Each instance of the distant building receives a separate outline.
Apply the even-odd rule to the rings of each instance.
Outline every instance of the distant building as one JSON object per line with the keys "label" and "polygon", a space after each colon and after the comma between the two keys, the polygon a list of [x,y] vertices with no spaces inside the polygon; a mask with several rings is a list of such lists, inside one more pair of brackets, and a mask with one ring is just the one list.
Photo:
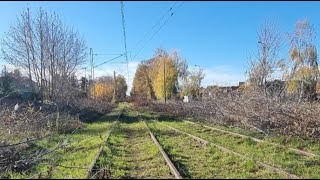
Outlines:
{"label": "distant building", "polygon": [[202,100],[204,100],[216,97],[226,97],[231,96],[231,92],[237,92],[239,87],[240,86],[207,86],[207,87],[200,90],[200,95],[201,93]]}
{"label": "distant building", "polygon": [[188,103],[191,102],[192,98],[192,96],[184,96],[183,101],[184,102]]}

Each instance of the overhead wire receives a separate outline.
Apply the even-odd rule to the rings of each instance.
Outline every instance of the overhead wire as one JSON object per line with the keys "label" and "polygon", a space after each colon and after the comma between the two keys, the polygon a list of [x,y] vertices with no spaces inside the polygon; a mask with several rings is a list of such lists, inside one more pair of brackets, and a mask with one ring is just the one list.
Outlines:
{"label": "overhead wire", "polygon": [[95,68],[102,65],[112,61],[116,59],[125,55],[126,54],[121,54],[121,55],[111,59],[100,64],[93,67]]}
{"label": "overhead wire", "polygon": [[161,24],[160,23],[164,17],[168,14],[177,3],[176,1],[163,15],[158,21],[151,29],[137,44],[135,47],[135,48],[139,46],[140,45],[142,41],[146,39],[146,37],[148,37],[155,28],[157,26],[159,25],[157,24]]}
{"label": "overhead wire", "polygon": [[176,12],[184,3],[183,1],[177,8],[174,12],[171,13],[171,14],[167,19],[157,30],[149,39],[138,51],[130,61],[133,61],[137,56],[146,46],[153,38],[162,28],[163,27],[165,26],[170,19]]}
{"label": "overhead wire", "polygon": [[[120,55],[116,57],[109,60],[98,65],[94,66],[94,68],[98,67],[102,65],[110,62],[116,59],[125,55],[126,55],[127,71],[126,75],[130,76],[129,75],[128,68],[128,63],[129,61],[133,61],[146,46],[154,37],[168,22],[170,19],[184,3],[184,0],[174,11],[174,8],[178,2],[175,2],[166,12],[151,29],[137,45],[137,46],[150,35],[153,31],[159,24],[167,14],[171,12],[170,16],[166,19],[166,20],[152,35],[148,40],[137,52],[132,59],[131,52],[130,53],[130,60],[128,61],[127,49],[126,42],[125,25],[124,12],[123,7],[123,3],[121,0],[121,10],[123,30],[124,36],[125,50],[125,54],[93,54],[96,55]],[[129,81],[129,76],[128,79]]]}

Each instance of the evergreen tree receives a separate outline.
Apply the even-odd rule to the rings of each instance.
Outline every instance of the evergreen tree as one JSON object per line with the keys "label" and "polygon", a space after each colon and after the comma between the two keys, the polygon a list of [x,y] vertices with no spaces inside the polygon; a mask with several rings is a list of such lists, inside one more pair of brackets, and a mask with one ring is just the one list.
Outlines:
{"label": "evergreen tree", "polygon": [[2,71],[2,80],[1,85],[2,91],[4,95],[8,95],[11,91],[12,93],[11,84],[11,78],[7,71],[6,66],[4,66],[4,69]]}

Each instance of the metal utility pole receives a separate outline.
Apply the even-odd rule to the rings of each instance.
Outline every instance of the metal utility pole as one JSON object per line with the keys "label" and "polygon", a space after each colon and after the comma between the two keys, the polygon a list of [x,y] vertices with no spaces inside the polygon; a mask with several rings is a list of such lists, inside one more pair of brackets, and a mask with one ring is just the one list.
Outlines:
{"label": "metal utility pole", "polygon": [[127,76],[128,80],[127,78],[127,83],[129,83],[129,77],[128,62],[127,48],[126,41],[126,35],[125,26],[124,11],[124,5],[122,0],[121,3],[121,8],[122,22],[123,32],[124,40],[125,54],[127,66]]}
{"label": "metal utility pole", "polygon": [[94,65],[93,68],[93,81],[95,78],[94,69]]}
{"label": "metal utility pole", "polygon": [[[85,82],[84,85],[85,86],[84,89],[86,89],[87,85],[86,80],[87,82],[86,75],[86,69],[88,68],[85,67],[83,68],[81,68],[85,70],[84,73],[85,71],[84,82]],[[82,77],[81,80],[82,82]]]}
{"label": "metal utility pole", "polygon": [[164,98],[166,104],[166,82],[165,69],[165,58],[163,59],[164,65]]}
{"label": "metal utility pole", "polygon": [[94,49],[90,48],[90,58],[91,72],[91,80],[93,80],[93,50]]}
{"label": "metal utility pole", "polygon": [[92,67],[93,75],[92,73],[93,81],[95,80],[95,76],[94,69],[95,68],[94,63],[94,59],[93,48],[92,51]]}
{"label": "metal utility pole", "polygon": [[85,70],[84,73],[85,71],[85,79],[86,79],[86,69],[88,68],[85,67],[81,69],[83,69]]}

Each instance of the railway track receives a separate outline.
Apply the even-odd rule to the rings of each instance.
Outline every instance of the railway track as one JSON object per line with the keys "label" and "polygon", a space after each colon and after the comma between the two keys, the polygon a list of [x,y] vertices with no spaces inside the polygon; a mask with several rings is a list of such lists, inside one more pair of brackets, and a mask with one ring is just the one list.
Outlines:
{"label": "railway track", "polygon": [[320,177],[320,173],[319,169],[320,165],[320,159],[316,156],[307,156],[303,154],[294,152],[286,148],[262,142],[257,142],[248,137],[245,138],[243,137],[231,135],[232,134],[226,132],[214,130],[208,128],[204,128],[200,126],[182,122],[177,123],[175,122],[161,122],[170,126],[185,132],[196,136],[206,140],[210,142],[227,148],[233,151],[246,156],[252,159],[279,169],[282,169],[286,171],[299,177],[310,178],[316,178]]}
{"label": "railway track", "polygon": [[162,153],[158,147],[153,141],[150,137],[150,134],[147,128],[143,122],[138,120],[139,116],[133,116],[134,112],[128,109],[128,112],[124,113],[117,126],[114,130],[104,151],[100,157],[98,161],[100,169],[108,169],[110,172],[110,178],[175,178],[174,174],[171,173],[170,168],[166,163],[166,160],[163,158]]}
{"label": "railway track", "polygon": [[27,177],[36,178],[86,178],[90,179],[123,178],[168,178],[172,179],[195,178],[300,178],[309,178],[320,177],[320,161],[317,154],[267,142],[260,139],[237,133],[188,121],[147,121],[153,119],[152,115],[145,114],[126,106],[116,114],[109,115],[113,120],[99,121],[90,125],[90,127],[72,135],[70,145],[63,148],[56,153],[50,154],[49,158],[57,158],[57,161],[40,163],[34,171]]}
{"label": "railway track", "polygon": [[197,125],[214,130],[227,133],[232,135],[237,136],[244,138],[249,138],[256,142],[260,142],[268,144],[277,146],[288,149],[296,153],[298,153],[307,156],[316,157],[320,157],[320,155],[310,152],[294,148],[290,147],[284,146],[280,144],[269,142],[253,137],[237,133],[220,129],[218,128],[213,127],[202,124],[200,124],[193,122],[185,120],[183,121],[192,124]]}
{"label": "railway track", "polygon": [[[246,170],[241,168],[243,162],[248,163],[243,156],[238,157],[233,154],[229,152],[223,152],[219,151],[219,148],[212,148],[208,146],[204,146],[193,142],[192,138],[184,134],[172,132],[172,129],[170,129],[155,122],[150,122],[151,130],[159,140],[159,142],[172,159],[173,163],[177,165],[177,170],[180,171],[183,178],[258,178],[261,173],[263,177],[276,178],[285,178],[286,176],[282,175],[278,175],[272,171],[268,171],[265,167],[259,167],[253,164],[251,169]],[[210,143],[200,138],[194,138],[201,142],[205,145]],[[249,171],[256,172],[260,173],[252,173]]]}
{"label": "railway track", "polygon": [[[230,152],[238,156],[242,157],[246,159],[251,159],[251,158],[239,153],[233,151],[225,147],[208,141],[201,138],[188,133],[177,129],[167,125],[164,125],[171,129],[177,132],[188,135],[189,136],[195,140],[206,145],[212,145],[223,151]],[[288,172],[280,168],[274,167],[272,166],[259,161],[256,161],[256,163],[260,165],[270,169],[273,171],[280,173],[286,174],[288,178],[293,179],[301,179],[300,177],[294,174]]]}
{"label": "railway track", "polygon": [[178,179],[182,179],[182,175],[181,177],[180,173],[172,162],[170,158],[168,156],[166,152],[165,152],[160,144],[154,135],[150,130],[148,126],[145,122],[144,120],[144,124],[147,129],[149,133],[151,138],[158,147],[161,153],[166,161],[166,162],[170,169],[172,174],[174,174],[175,178]]}

